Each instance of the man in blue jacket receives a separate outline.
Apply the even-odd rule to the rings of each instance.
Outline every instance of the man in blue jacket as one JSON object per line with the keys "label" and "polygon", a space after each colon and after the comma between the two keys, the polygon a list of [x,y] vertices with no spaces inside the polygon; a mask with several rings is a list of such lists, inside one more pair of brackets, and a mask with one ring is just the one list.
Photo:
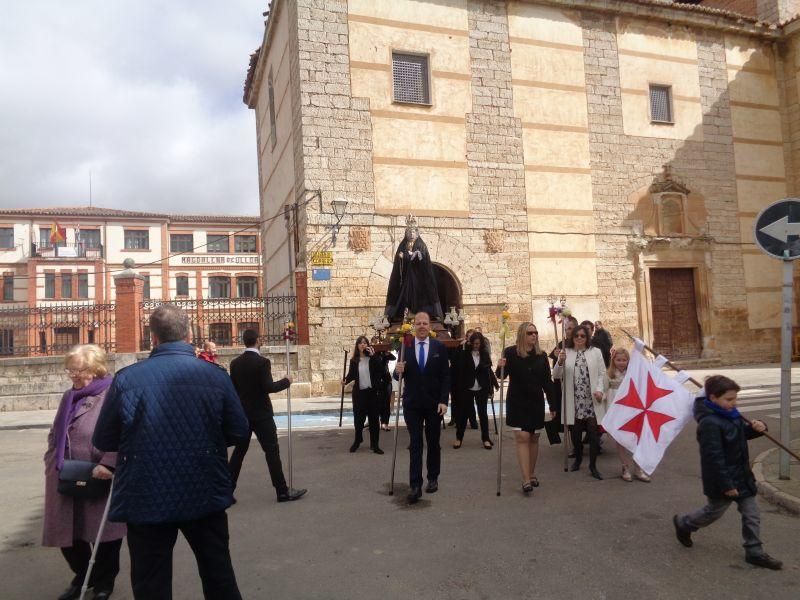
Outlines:
{"label": "man in blue jacket", "polygon": [[404,418],[410,438],[410,491],[408,495],[409,504],[417,503],[422,494],[422,467],[423,429],[427,445],[427,494],[438,491],[438,477],[440,473],[440,442],[441,420],[447,410],[448,396],[450,389],[450,371],[447,351],[443,344],[430,337],[430,315],[421,311],[416,313],[414,322],[415,336],[412,346],[406,349],[405,361],[396,363],[396,372],[404,377],[403,401]]}
{"label": "man in blue jacket", "polygon": [[167,600],[172,598],[172,554],[178,531],[182,532],[196,557],[205,598],[219,600],[241,600],[231,561],[226,510],[232,503],[232,489],[227,463],[227,447],[240,442],[249,434],[248,423],[228,374],[216,366],[196,359],[192,346],[187,343],[190,335],[189,316],[173,305],[161,305],[151,314],[150,325],[154,348],[147,360],[127,367],[116,374],[96,426],[93,443],[99,449],[118,452],[109,520],[127,523],[133,593],[137,600]]}

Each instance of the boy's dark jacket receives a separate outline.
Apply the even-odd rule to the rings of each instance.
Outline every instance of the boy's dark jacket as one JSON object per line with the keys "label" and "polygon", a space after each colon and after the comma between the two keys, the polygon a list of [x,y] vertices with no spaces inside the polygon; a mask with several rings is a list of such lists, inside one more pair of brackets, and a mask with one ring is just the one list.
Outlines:
{"label": "boy's dark jacket", "polygon": [[757,491],[755,480],[750,466],[747,440],[761,436],[740,418],[732,420],[716,413],[704,404],[705,397],[701,396],[695,399],[694,408],[694,417],[698,423],[697,438],[700,447],[703,491],[708,498],[725,498],[724,492],[736,488],[740,498],[756,495]]}

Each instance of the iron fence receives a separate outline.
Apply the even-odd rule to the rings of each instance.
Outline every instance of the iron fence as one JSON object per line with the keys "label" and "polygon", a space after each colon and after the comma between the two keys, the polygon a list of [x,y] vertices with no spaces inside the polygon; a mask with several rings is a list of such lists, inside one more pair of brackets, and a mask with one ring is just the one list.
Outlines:
{"label": "iron fence", "polygon": [[77,243],[60,243],[55,245],[31,243],[31,254],[33,257],[49,259],[52,258],[79,258],[98,259],[104,257],[104,249],[102,244],[95,246],[88,246],[84,243],[81,242]]}
{"label": "iron fence", "polygon": [[187,299],[166,301],[158,300],[146,300],[141,305],[141,350],[151,349],[151,340],[149,324],[150,315],[159,305],[170,304],[178,307],[190,314],[193,342],[197,347],[208,341],[212,341],[221,347],[242,345],[242,333],[249,328],[258,331],[260,345],[283,343],[283,334],[285,323],[294,320],[296,305],[296,296],[286,294],[265,297],[243,298],[219,298],[195,300]]}
{"label": "iron fence", "polygon": [[107,353],[115,350],[114,334],[115,330],[115,304],[101,304],[81,302],[64,302],[35,307],[16,307],[0,308],[0,356],[6,357],[21,356],[42,356],[63,354],[76,344],[92,343],[101,346]]}

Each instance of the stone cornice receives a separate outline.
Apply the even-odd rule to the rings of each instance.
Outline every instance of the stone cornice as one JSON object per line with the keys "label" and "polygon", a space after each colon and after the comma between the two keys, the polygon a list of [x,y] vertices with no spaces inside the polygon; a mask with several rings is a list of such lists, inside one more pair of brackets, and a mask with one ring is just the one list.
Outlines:
{"label": "stone cornice", "polygon": [[676,4],[662,0],[530,0],[534,3],[559,7],[563,9],[584,10],[621,16],[636,17],[668,22],[674,25],[685,25],[691,27],[715,30],[776,40],[781,38],[782,31],[775,26],[757,19],[725,10],[686,4]]}

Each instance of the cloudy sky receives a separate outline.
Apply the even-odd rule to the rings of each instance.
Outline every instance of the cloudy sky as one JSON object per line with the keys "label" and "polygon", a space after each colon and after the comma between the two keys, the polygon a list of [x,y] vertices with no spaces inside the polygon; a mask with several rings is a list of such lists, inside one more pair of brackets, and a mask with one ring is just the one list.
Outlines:
{"label": "cloudy sky", "polygon": [[167,212],[258,214],[258,191],[254,113],[242,103],[242,89],[250,53],[262,42],[265,0],[0,0],[0,120],[0,208],[88,205],[90,171],[94,205],[104,207]]}

